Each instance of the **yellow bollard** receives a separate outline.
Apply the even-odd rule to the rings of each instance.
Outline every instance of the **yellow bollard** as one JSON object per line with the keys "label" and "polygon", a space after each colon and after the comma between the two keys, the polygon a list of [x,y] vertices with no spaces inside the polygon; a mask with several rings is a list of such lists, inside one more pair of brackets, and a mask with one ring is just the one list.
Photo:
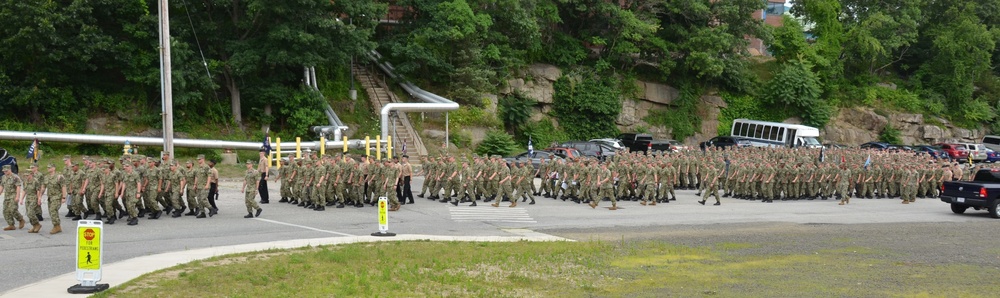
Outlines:
{"label": "yellow bollard", "polygon": [[365,156],[368,157],[370,156],[370,138],[371,137],[367,136],[365,138]]}
{"label": "yellow bollard", "polygon": [[321,137],[320,140],[320,157],[323,157],[325,154],[325,146],[326,148],[325,141],[326,143],[325,137]]}
{"label": "yellow bollard", "polygon": [[376,137],[376,160],[381,160],[381,137],[382,136],[378,135]]}
{"label": "yellow bollard", "polygon": [[392,136],[387,136],[387,158],[391,159],[393,157],[392,152]]}
{"label": "yellow bollard", "polygon": [[348,139],[345,135],[343,138],[343,153],[347,153],[348,151]]}
{"label": "yellow bollard", "polygon": [[296,137],[296,158],[299,159],[301,158],[301,139],[300,137]]}
{"label": "yellow bollard", "polygon": [[276,151],[278,158],[279,161],[276,168],[280,170],[281,166],[280,160],[281,158],[281,141],[280,137],[277,137],[276,140]]}
{"label": "yellow bollard", "polygon": [[268,167],[271,167],[272,165],[272,159],[271,154],[267,154],[266,157]]}

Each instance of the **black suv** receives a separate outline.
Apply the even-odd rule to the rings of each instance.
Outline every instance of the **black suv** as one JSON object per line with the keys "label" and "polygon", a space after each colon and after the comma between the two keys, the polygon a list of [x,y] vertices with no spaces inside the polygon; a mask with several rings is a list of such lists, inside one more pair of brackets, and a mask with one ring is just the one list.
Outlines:
{"label": "black suv", "polygon": [[[11,165],[11,171],[16,174],[18,173],[18,168],[17,161],[15,157],[9,155],[7,149],[0,148],[0,168],[7,165]],[[0,171],[0,177],[4,174]]]}
{"label": "black suv", "polygon": [[600,159],[604,159],[603,147],[599,144],[587,141],[570,141],[568,142],[562,143],[559,145],[560,147],[573,148],[579,150],[582,155],[589,157],[594,157]]}
{"label": "black suv", "polygon": [[636,142],[642,140],[652,140],[653,136],[649,134],[631,133],[625,133],[619,135],[616,139],[622,142],[625,148],[629,148],[631,151],[635,151],[640,148],[636,147]]}
{"label": "black suv", "polygon": [[703,151],[709,147],[713,147],[722,148],[735,146],[740,147],[747,147],[751,146],[750,141],[745,139],[729,136],[717,136],[707,141],[700,143],[700,147]]}

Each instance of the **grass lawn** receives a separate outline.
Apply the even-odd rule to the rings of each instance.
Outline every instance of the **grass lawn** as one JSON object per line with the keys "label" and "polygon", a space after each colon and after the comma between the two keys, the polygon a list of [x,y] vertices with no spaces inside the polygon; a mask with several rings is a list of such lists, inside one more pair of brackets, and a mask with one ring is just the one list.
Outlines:
{"label": "grass lawn", "polygon": [[417,241],[406,242],[366,243],[231,255],[182,265],[152,273],[101,293],[95,297],[355,297],[622,297],[682,297],[705,296],[732,297],[878,297],[901,296],[993,297],[996,293],[988,278],[1000,274],[1000,268],[957,264],[932,264],[883,260],[885,251],[847,245],[803,254],[770,254],[750,253],[761,249],[759,245],[742,243],[717,243],[704,247],[689,247],[654,241],[620,242],[538,242],[482,243]]}

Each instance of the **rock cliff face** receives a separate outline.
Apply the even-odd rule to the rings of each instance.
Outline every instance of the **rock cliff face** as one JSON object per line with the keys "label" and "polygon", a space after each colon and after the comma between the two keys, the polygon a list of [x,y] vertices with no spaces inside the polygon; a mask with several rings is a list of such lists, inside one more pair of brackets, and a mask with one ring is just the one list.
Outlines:
{"label": "rock cliff face", "polygon": [[[833,143],[853,146],[876,140],[884,128],[889,125],[900,131],[904,144],[932,144],[942,142],[978,142],[985,133],[984,129],[971,130],[957,127],[944,119],[938,118],[926,119],[920,114],[892,114],[888,117],[880,115],[868,108],[855,107],[841,110],[820,133],[824,143]],[[654,110],[668,109],[680,95],[680,91],[666,84],[638,81],[634,98],[622,98],[622,110],[616,122],[621,131],[626,132],[644,129],[658,138],[673,138],[672,131],[666,128],[651,125],[642,120]],[[536,100],[539,104],[531,118],[533,122],[549,118],[556,120],[551,114],[554,92],[553,83],[563,75],[562,70],[555,66],[544,64],[534,64],[528,67],[525,78],[509,79],[506,87],[500,90],[501,95],[519,93]],[[695,135],[681,141],[688,145],[694,145],[717,135],[718,118],[726,103],[721,97],[714,95],[703,95],[696,115],[702,120],[701,125]],[[802,123],[800,118],[791,118],[783,121],[787,123]],[[489,96],[496,106],[497,96]]]}
{"label": "rock cliff face", "polygon": [[821,132],[821,137],[824,142],[851,145],[856,145],[877,140],[880,133],[888,124],[900,131],[901,138],[904,144],[931,144],[943,142],[979,142],[985,134],[985,129],[973,130],[957,127],[944,119],[930,116],[927,120],[922,114],[912,114],[900,113],[892,114],[887,117],[877,114],[870,108],[853,107],[840,110],[838,115],[832,119],[829,123]]}

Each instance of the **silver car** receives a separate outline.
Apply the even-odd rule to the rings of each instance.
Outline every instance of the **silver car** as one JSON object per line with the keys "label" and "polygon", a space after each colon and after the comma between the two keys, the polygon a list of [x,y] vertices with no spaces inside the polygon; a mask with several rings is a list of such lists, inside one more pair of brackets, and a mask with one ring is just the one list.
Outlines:
{"label": "silver car", "polygon": [[976,162],[980,162],[984,161],[988,159],[988,152],[986,147],[982,144],[977,144],[963,143],[960,145],[964,145],[969,153],[969,158]]}

